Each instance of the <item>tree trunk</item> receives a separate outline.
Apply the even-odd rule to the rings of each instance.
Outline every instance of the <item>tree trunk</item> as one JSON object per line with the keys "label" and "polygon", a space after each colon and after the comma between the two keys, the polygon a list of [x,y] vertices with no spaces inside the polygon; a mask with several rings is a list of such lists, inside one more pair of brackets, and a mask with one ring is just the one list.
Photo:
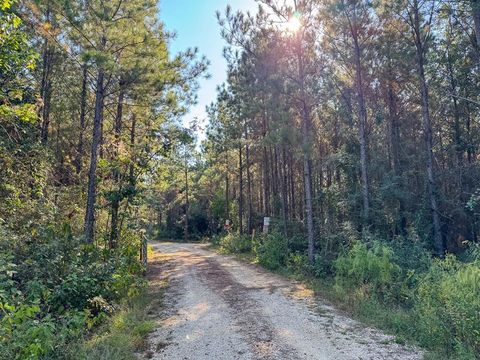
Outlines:
{"label": "tree trunk", "polygon": [[114,249],[117,245],[119,234],[118,220],[119,220],[118,214],[122,197],[122,187],[120,183],[120,172],[119,165],[115,163],[118,159],[118,151],[120,144],[120,140],[122,124],[123,110],[123,105],[125,93],[124,82],[120,79],[119,86],[119,93],[117,105],[117,109],[114,126],[114,139],[112,159],[114,163],[112,174],[114,184],[117,188],[114,193],[111,203],[111,226],[109,244],[110,249]]}
{"label": "tree trunk", "polygon": [[293,155],[291,151],[289,154],[289,181],[290,189],[289,187],[291,210],[292,218],[297,219],[298,219],[296,201],[295,190],[294,169],[294,164]]}
{"label": "tree trunk", "polygon": [[424,56],[425,46],[421,30],[418,0],[413,0],[413,27],[417,56],[417,70],[420,83],[420,92],[422,103],[422,114],[424,131],[426,158],[426,168],[428,191],[427,195],[431,212],[433,227],[433,243],[435,252],[437,256],[442,256],[444,252],[444,248],[441,230],[441,226],[438,207],[436,189],[436,184],[434,171],[433,148],[433,139],[429,103],[429,90],[425,75],[425,61]]}
{"label": "tree trunk", "polygon": [[229,220],[229,214],[230,216],[229,209],[230,204],[229,197],[229,191],[230,191],[229,187],[229,183],[228,164],[228,159],[226,151],[225,154],[225,220]]}
{"label": "tree trunk", "polygon": [[353,21],[353,26],[351,29],[352,36],[354,44],[354,52],[357,94],[359,117],[359,131],[360,153],[361,176],[362,182],[363,218],[364,226],[368,225],[369,217],[369,207],[370,209],[369,200],[370,196],[369,191],[368,170],[367,145],[366,127],[367,121],[367,114],[365,102],[363,80],[361,61],[361,51],[358,38],[357,27],[358,26],[356,16]]}
{"label": "tree trunk", "polygon": [[248,209],[247,230],[249,235],[252,234],[253,228],[253,222],[252,187],[250,164],[250,149],[248,141],[248,129],[245,123],[245,130],[246,152],[246,163],[247,185],[247,193]]}
{"label": "tree trunk", "polygon": [[[262,171],[263,179],[263,212],[264,216],[270,216],[270,186],[269,169],[269,165],[267,147],[264,143],[263,145],[263,167]],[[264,113],[262,119],[262,135],[264,142],[266,137],[268,128],[267,121],[267,115],[268,117],[265,101],[263,101],[264,109]]]}
{"label": "tree trunk", "polygon": [[185,167],[184,171],[185,177],[185,221],[184,236],[185,242],[189,242],[189,209],[190,205],[189,200],[189,192],[188,171],[188,162],[187,153],[185,150]]}
{"label": "tree trunk", "polygon": [[[457,89],[457,85],[454,72],[452,59],[450,53],[450,42],[448,42],[446,55],[447,59],[447,69],[450,85],[450,89],[452,96],[453,108],[454,126],[454,135],[453,140],[455,145],[455,149],[457,160],[458,175],[457,180],[458,187],[460,191],[460,196],[463,197],[463,163],[464,153],[462,141],[461,120],[460,111],[458,101]],[[452,28],[451,20],[449,17],[449,24]]]}
{"label": "tree trunk", "polygon": [[272,146],[269,146],[269,153],[270,173],[269,178],[271,179],[272,193],[272,207],[271,211],[273,216],[277,216],[278,214],[278,198],[279,194],[277,185],[276,164],[275,148],[272,148]]}
{"label": "tree trunk", "polygon": [[87,201],[85,221],[85,241],[88,243],[93,243],[94,239],[95,208],[96,200],[96,194],[97,186],[96,182],[98,153],[100,140],[101,125],[103,121],[104,95],[104,69],[99,66],[96,84],[95,115],[94,116],[93,131],[91,153],[91,157],[89,173]]}
{"label": "tree trunk", "polygon": [[477,53],[480,49],[480,0],[471,0],[472,13],[474,22],[475,37],[476,41],[477,49]]}
{"label": "tree trunk", "polygon": [[[393,67],[389,58],[387,69],[388,73],[387,94],[387,105],[389,113],[389,140],[391,151],[391,161],[393,172],[396,178],[397,186],[402,190],[404,186],[402,175],[400,159],[400,132],[398,115],[397,96],[395,89],[395,81],[393,73]],[[399,207],[398,212],[398,218],[396,226],[395,233],[405,234],[407,225],[406,223],[404,199],[400,196],[398,200]]]}
{"label": "tree trunk", "polygon": [[[122,127],[123,112],[123,108],[125,95],[125,83],[123,80],[119,80],[119,94],[117,102],[117,110],[115,118],[114,127],[114,136],[113,157],[115,160],[118,156],[118,152],[120,144],[121,131]],[[117,172],[117,178],[118,176],[118,170]]]}
{"label": "tree trunk", "polygon": [[[278,203],[281,203],[281,196],[282,198],[281,189],[281,181],[279,173],[279,168],[278,161],[279,163],[278,156],[278,152],[277,150],[278,146],[276,145],[273,150],[274,160],[274,174],[275,192],[277,195]],[[281,210],[282,209],[278,209],[276,214],[280,214]]]}
{"label": "tree trunk", "polygon": [[282,160],[281,173],[282,179],[281,183],[282,191],[282,211],[284,236],[288,236],[288,188],[287,190],[288,184],[288,176],[286,166],[287,158],[285,144],[282,147]]}
{"label": "tree trunk", "polygon": [[136,130],[136,115],[132,113],[132,120],[130,134],[130,146],[132,154],[132,157],[130,162],[129,173],[129,179],[130,185],[132,188],[132,194],[134,194],[134,192],[136,185],[135,172],[136,156],[135,152]]}
{"label": "tree trunk", "polygon": [[303,60],[303,48],[302,39],[299,32],[297,39],[298,43],[297,57],[298,59],[298,71],[299,77],[301,106],[300,111],[302,118],[302,137],[303,153],[304,188],[305,210],[305,214],[308,245],[308,258],[311,264],[315,261],[315,256],[314,230],[313,221],[312,188],[310,150],[310,134],[311,126],[310,111],[307,104],[307,96],[305,88],[305,72]]}
{"label": "tree trunk", "polygon": [[82,64],[82,88],[80,102],[80,127],[75,164],[77,174],[81,173],[83,163],[84,147],[84,134],[86,126],[86,114],[87,92],[87,85],[88,69],[86,64]]}
{"label": "tree trunk", "polygon": [[314,229],[313,228],[313,213],[312,198],[311,175],[311,162],[306,156],[304,159],[304,175],[305,207],[305,211],[307,226],[308,252],[308,257],[310,262],[313,263],[315,259]]}
{"label": "tree trunk", "polygon": [[239,149],[239,201],[238,199],[239,207],[239,234],[243,236],[243,215],[244,211],[243,196],[243,158],[242,149],[242,145],[240,142]]}
{"label": "tree trunk", "polygon": [[[42,122],[41,129],[41,141],[44,145],[48,143],[49,128],[50,122],[50,110],[52,90],[51,74],[52,70],[53,62],[53,50],[48,40],[45,38],[44,45],[44,49],[42,57],[42,76],[40,92],[40,96],[42,100],[41,115]],[[47,12],[47,21],[49,21],[49,12]]]}
{"label": "tree trunk", "polygon": [[123,229],[123,224],[129,205],[131,205],[136,194],[136,180],[135,176],[136,155],[135,151],[136,131],[136,127],[137,121],[135,112],[131,116],[130,141],[130,145],[131,157],[130,161],[129,170],[128,180],[130,188],[129,194],[127,198],[127,202],[125,203],[124,208],[123,214],[119,218],[121,219],[119,225],[119,229]]}
{"label": "tree trunk", "polygon": [[390,121],[389,126],[389,139],[391,149],[392,167],[393,171],[396,176],[400,176],[400,152],[399,143],[400,139],[399,134],[399,128],[397,108],[397,98],[393,86],[393,80],[389,79],[387,94],[387,101]]}
{"label": "tree trunk", "polygon": [[118,239],[119,235],[119,230],[118,226],[119,220],[119,214],[120,202],[118,198],[117,200],[118,194],[114,194],[115,198],[113,200],[111,204],[111,226],[109,244],[109,248],[112,249],[116,248],[117,246]]}

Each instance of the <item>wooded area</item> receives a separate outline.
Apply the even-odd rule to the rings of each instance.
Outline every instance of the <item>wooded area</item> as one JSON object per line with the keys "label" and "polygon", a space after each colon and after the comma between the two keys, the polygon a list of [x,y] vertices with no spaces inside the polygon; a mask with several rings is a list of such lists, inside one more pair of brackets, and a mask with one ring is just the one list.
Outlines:
{"label": "wooded area", "polygon": [[[258,14],[235,12],[229,7],[216,15],[225,44],[224,55],[228,63],[228,82],[218,87],[218,96],[208,108],[208,126],[202,130],[201,123],[184,126],[181,119],[195,101],[199,78],[206,76],[208,61],[193,48],[172,56],[167,48],[175,36],[163,28],[156,0],[105,1],[101,0],[0,0],[0,341],[0,357],[6,359],[71,358],[78,348],[71,345],[115,310],[115,303],[139,293],[144,285],[138,254],[144,235],[152,239],[210,240],[228,253],[252,253],[256,261],[273,270],[285,269],[303,277],[325,281],[337,298],[362,315],[386,311],[381,325],[449,358],[475,359],[480,352],[480,254],[478,246],[480,234],[480,111],[480,0],[411,0],[259,0]],[[264,217],[271,218],[269,234],[261,234]]]}
{"label": "wooded area", "polygon": [[[408,332],[417,339],[423,336],[423,344],[458,351],[450,358],[459,358],[461,350],[478,354],[478,315],[477,286],[480,276],[478,265],[478,182],[479,178],[478,145],[480,30],[478,1],[360,1],[325,0],[319,1],[265,1],[257,14],[238,13],[229,9],[216,15],[227,46],[224,51],[229,67],[227,83],[219,88],[217,100],[210,106],[207,133],[202,149],[175,167],[166,164],[162,184],[158,191],[158,226],[161,238],[182,237],[187,223],[189,236],[211,236],[222,232],[227,220],[232,224],[231,234],[213,239],[226,252],[253,252],[257,261],[273,269],[292,267],[294,272],[308,273],[323,279],[333,278],[337,288],[343,287],[343,300],[350,293],[349,307],[360,308],[366,299],[392,307],[415,308]],[[190,175],[187,202],[180,170],[186,166]],[[264,216],[272,218],[271,236],[261,237]],[[423,330],[411,324],[421,319]],[[403,323],[397,318],[386,321]]]}
{"label": "wooded area", "polygon": [[84,354],[71,344],[112,312],[121,299],[133,296],[143,287],[142,268],[138,258],[147,218],[146,201],[159,158],[168,154],[184,133],[178,120],[195,97],[198,78],[204,75],[208,63],[193,49],[172,56],[167,52],[174,35],[165,31],[158,17],[158,2],[152,1],[18,1],[2,0],[0,6],[0,307],[0,359],[93,358],[100,355]]}

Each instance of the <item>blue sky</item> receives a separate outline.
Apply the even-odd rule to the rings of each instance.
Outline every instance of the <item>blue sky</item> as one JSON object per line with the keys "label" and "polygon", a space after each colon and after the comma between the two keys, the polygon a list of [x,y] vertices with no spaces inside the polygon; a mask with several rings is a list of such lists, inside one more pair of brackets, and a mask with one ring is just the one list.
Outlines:
{"label": "blue sky", "polygon": [[257,5],[254,0],[160,0],[160,16],[169,31],[176,30],[177,38],[172,41],[170,48],[172,54],[190,47],[198,47],[200,54],[205,55],[211,62],[209,69],[212,78],[201,80],[198,96],[198,104],[191,109],[184,119],[186,125],[196,116],[200,121],[206,119],[205,107],[213,102],[216,97],[216,87],[226,80],[226,72],[227,66],[222,54],[225,44],[220,35],[220,28],[217,23],[215,13],[217,9],[223,13],[228,4],[235,10],[248,10],[255,12]]}

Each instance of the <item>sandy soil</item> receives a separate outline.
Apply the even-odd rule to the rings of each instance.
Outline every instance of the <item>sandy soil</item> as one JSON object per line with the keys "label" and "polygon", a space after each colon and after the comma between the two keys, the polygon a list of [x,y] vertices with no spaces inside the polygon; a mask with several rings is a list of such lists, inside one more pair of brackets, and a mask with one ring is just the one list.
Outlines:
{"label": "sandy soil", "polygon": [[204,245],[189,244],[157,243],[152,245],[160,254],[160,261],[150,271],[149,278],[152,283],[168,280],[168,286],[165,297],[165,310],[158,314],[158,327],[150,339],[150,350],[144,354],[144,358],[205,360],[224,359],[316,359],[320,360],[375,359],[422,359],[422,354],[418,350],[395,344],[394,338],[346,317],[325,302],[314,298],[312,293],[297,283],[267,272],[255,266],[242,263],[230,257],[217,254],[206,249]]}

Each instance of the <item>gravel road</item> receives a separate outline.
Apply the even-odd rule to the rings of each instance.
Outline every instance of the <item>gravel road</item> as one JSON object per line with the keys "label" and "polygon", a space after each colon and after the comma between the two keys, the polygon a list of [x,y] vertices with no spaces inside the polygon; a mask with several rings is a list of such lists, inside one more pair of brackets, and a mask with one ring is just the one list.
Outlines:
{"label": "gravel road", "polygon": [[198,244],[154,243],[153,248],[160,253],[158,262],[150,270],[149,279],[151,283],[168,280],[164,303],[165,307],[158,316],[158,327],[149,339],[150,349],[143,356],[154,359],[228,360],[241,359],[316,359],[320,360],[375,359],[421,359],[422,355],[418,350],[395,344],[394,338],[346,317],[325,302],[314,298],[312,293],[300,284],[270,273],[255,266],[240,262],[231,257],[217,254]]}

